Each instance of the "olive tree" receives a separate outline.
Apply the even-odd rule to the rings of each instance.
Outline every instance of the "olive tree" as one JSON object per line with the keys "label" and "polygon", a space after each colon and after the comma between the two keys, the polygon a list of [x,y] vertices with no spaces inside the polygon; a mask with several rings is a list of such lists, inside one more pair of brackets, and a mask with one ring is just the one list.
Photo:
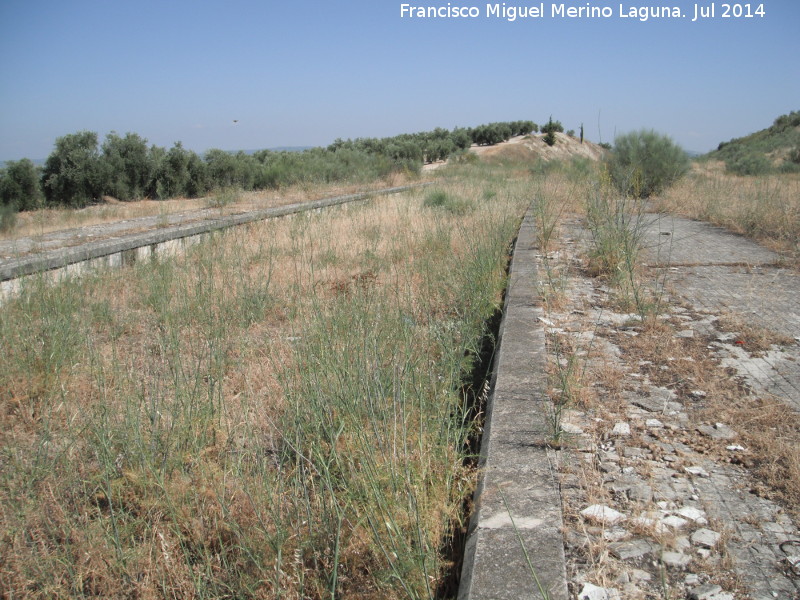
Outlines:
{"label": "olive tree", "polygon": [[0,176],[0,204],[11,207],[16,210],[31,210],[41,206],[43,196],[40,186],[38,169],[31,160],[26,158],[18,161],[8,161]]}
{"label": "olive tree", "polygon": [[123,200],[139,199],[144,196],[152,176],[153,166],[151,162],[147,144],[147,140],[134,133],[128,133],[122,138],[116,132],[112,132],[107,135],[102,145],[102,152],[99,163],[103,192]]}
{"label": "olive tree", "polygon": [[100,171],[97,133],[89,131],[82,131],[57,138],[54,150],[47,159],[42,174],[42,187],[47,202],[51,204],[65,204],[80,207],[102,196],[102,180]]}

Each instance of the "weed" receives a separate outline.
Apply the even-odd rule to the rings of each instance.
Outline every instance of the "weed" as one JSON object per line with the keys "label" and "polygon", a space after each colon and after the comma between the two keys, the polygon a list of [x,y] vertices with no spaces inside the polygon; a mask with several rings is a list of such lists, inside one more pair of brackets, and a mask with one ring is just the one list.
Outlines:
{"label": "weed", "polygon": [[[0,311],[2,450],[0,549],[4,587],[16,595],[132,597],[434,597],[447,567],[443,541],[464,517],[459,513],[474,476],[464,454],[474,415],[460,393],[488,319],[500,304],[509,244],[516,231],[525,200],[525,185],[495,176],[490,184],[498,193],[491,203],[480,202],[486,182],[463,173],[442,184],[444,195],[471,206],[463,212],[427,207],[419,193],[237,228],[190,247],[183,256],[155,259],[57,285],[35,279]],[[347,294],[338,293],[332,282],[347,282]]]}
{"label": "weed", "polygon": [[654,293],[643,284],[639,274],[641,253],[643,249],[645,232],[650,225],[643,201],[631,196],[621,196],[613,192],[607,184],[600,182],[589,195],[586,206],[586,220],[592,239],[592,246],[588,254],[589,272],[592,276],[606,276],[616,287],[621,308],[626,309],[633,307],[643,320],[658,313],[660,293]]}
{"label": "weed", "polygon": [[458,215],[464,214],[472,209],[472,204],[464,199],[448,193],[441,189],[430,191],[426,196],[422,206],[429,208],[441,209],[453,214]]}
{"label": "weed", "polygon": [[210,208],[216,208],[221,211],[226,207],[238,201],[241,195],[241,190],[235,187],[230,186],[220,188],[214,192],[207,199],[207,206]]}
{"label": "weed", "polygon": [[15,205],[2,205],[0,208],[0,233],[4,234],[8,234],[14,231],[17,226],[17,211]]}

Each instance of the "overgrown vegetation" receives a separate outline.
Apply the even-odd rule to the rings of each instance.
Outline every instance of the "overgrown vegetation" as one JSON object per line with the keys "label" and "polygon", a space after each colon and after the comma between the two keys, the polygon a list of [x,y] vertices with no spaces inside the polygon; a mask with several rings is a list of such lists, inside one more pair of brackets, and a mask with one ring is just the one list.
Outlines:
{"label": "overgrown vegetation", "polygon": [[503,168],[475,164],[443,180],[437,193],[408,194],[239,228],[191,248],[182,257],[164,258],[55,285],[34,277],[0,312],[0,416],[0,587],[13,597],[196,598],[434,598],[446,572],[447,540],[452,529],[462,526],[461,504],[473,482],[465,456],[474,413],[459,392],[485,328],[484,324],[500,303],[508,248],[528,199],[528,177]]}
{"label": "overgrown vegetation", "polygon": [[745,178],[724,173],[714,167],[713,163],[701,162],[696,164],[689,176],[657,198],[655,208],[660,211],[675,213],[714,223],[762,242],[793,260],[800,258],[800,179],[794,174],[771,175]]}
{"label": "overgrown vegetation", "polygon": [[729,173],[740,175],[766,175],[780,172],[793,173],[800,172],[800,111],[794,111],[776,118],[770,127],[747,136],[720,143],[717,149],[702,158],[708,160],[720,160],[724,162]]}
{"label": "overgrown vegetation", "polygon": [[122,200],[149,198],[199,197],[215,189],[235,187],[242,191],[279,188],[298,184],[373,181],[398,172],[418,173],[423,163],[444,160],[474,144],[489,145],[535,131],[538,126],[530,120],[486,124],[473,128],[443,129],[384,138],[338,139],[326,148],[314,148],[299,152],[261,150],[252,154],[211,149],[202,156],[185,149],[179,141],[170,149],[147,145],[147,140],[134,133],[128,133],[123,137],[114,132],[108,134],[99,148],[96,132],[83,131],[57,138],[54,150],[40,171],[30,160],[12,161],[0,173],[0,201],[21,211],[40,207],[44,198],[49,206],[81,207],[107,196]]}

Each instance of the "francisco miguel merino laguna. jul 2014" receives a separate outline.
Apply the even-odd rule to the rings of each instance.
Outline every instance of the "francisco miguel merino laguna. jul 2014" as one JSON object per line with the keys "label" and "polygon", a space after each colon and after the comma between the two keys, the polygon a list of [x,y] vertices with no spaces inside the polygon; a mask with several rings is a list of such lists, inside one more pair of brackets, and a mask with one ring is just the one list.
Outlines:
{"label": "francisco miguel merino laguna. jul 2014", "polygon": [[505,19],[510,22],[520,19],[543,18],[576,18],[607,19],[612,17],[637,19],[644,22],[653,19],[670,18],[679,19],[690,16],[693,23],[699,19],[719,17],[726,18],[749,18],[765,16],[763,4],[719,4],[719,11],[714,3],[701,5],[697,4],[685,14],[679,6],[638,6],[619,4],[617,12],[610,6],[591,5],[587,2],[585,6],[569,6],[564,3],[550,3],[547,11],[544,2],[534,5],[508,5],[504,3],[486,4],[483,10],[477,6],[457,6],[449,2],[445,5],[433,6],[412,5],[407,3],[400,4],[400,18],[419,19],[440,19],[477,18],[481,17]]}

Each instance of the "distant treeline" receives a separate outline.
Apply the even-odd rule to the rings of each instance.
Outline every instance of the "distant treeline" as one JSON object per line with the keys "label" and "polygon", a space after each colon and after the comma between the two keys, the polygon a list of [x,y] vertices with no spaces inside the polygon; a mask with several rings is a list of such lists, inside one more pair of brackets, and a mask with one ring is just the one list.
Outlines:
{"label": "distant treeline", "polygon": [[466,150],[471,144],[490,145],[539,130],[533,121],[512,121],[451,130],[439,128],[432,131],[381,138],[338,139],[326,148],[313,148],[299,152],[262,150],[251,154],[213,149],[200,156],[177,142],[169,149],[148,144],[147,140],[134,133],[128,133],[123,137],[114,132],[108,134],[101,145],[95,132],[83,131],[57,138],[54,149],[41,168],[28,159],[8,162],[0,172],[0,202],[5,209],[29,210],[44,206],[62,206],[81,207],[109,195],[124,201],[148,198],[198,197],[220,188],[235,187],[242,190],[274,189],[302,182],[371,181],[396,172],[418,172],[424,163],[445,159],[457,152]]}

